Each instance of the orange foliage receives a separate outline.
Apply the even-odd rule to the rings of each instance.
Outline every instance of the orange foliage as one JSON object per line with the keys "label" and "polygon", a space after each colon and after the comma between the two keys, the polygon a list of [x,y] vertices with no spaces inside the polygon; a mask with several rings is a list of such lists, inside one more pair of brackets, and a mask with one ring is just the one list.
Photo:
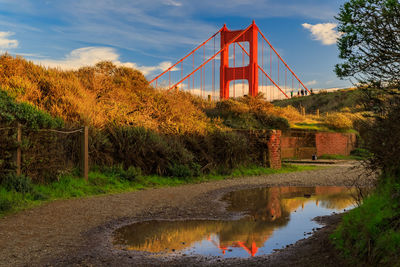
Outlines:
{"label": "orange foliage", "polygon": [[193,103],[193,97],[183,93],[177,92],[169,94],[156,90],[149,86],[148,82],[140,71],[125,67],[118,67],[110,62],[101,62],[92,67],[85,67],[75,71],[67,71],[39,66],[20,57],[15,57],[5,54],[0,57],[0,87],[7,91],[19,101],[28,102],[49,113],[54,116],[60,117],[70,124],[87,124],[100,128],[108,124],[142,126],[149,129],[167,133],[185,133],[189,132],[200,133],[205,132],[211,123],[203,111]]}

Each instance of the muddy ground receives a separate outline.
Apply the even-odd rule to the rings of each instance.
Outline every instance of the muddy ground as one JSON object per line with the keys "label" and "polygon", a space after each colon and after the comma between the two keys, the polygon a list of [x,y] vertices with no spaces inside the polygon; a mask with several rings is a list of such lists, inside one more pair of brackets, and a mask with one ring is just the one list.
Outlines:
{"label": "muddy ground", "polygon": [[328,236],[340,219],[340,214],[318,219],[328,224],[308,239],[301,240],[294,245],[270,255],[256,257],[249,259],[226,259],[195,256],[177,257],[163,257],[141,252],[114,250],[111,244],[111,234],[117,227],[139,221],[157,219],[231,219],[239,215],[226,212],[224,203],[219,200],[225,193],[242,189],[269,186],[351,186],[362,171],[359,167],[354,170],[354,163],[349,162],[324,169],[293,173],[238,178],[176,187],[153,189],[121,194],[78,199],[57,201],[0,219],[0,266],[85,266],[180,265],[227,265],[299,266],[345,266],[328,242]]}

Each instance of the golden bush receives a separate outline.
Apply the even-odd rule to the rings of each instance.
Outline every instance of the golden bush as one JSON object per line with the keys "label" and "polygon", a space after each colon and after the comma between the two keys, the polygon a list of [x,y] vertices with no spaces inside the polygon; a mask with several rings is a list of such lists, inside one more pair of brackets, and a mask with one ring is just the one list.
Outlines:
{"label": "golden bush", "polygon": [[153,89],[140,71],[125,67],[118,67],[110,62],[101,62],[91,67],[85,67],[75,71],[64,71],[52,68],[46,68],[34,64],[20,57],[15,57],[5,54],[0,57],[0,87],[19,101],[28,102],[53,115],[61,118],[71,125],[80,125],[84,123],[100,128],[108,124],[141,126],[164,133],[202,133],[209,129],[211,123],[202,109],[195,102],[194,97],[184,93],[176,92],[169,94]]}
{"label": "golden bush", "polygon": [[351,129],[353,126],[353,121],[350,113],[346,113],[334,112],[335,113],[330,113],[325,116],[324,119],[324,124],[326,124],[329,128],[345,130],[347,129]]}
{"label": "golden bush", "polygon": [[293,122],[300,122],[304,120],[304,118],[297,109],[290,105],[288,106],[283,108],[279,107],[275,107],[274,110],[274,115],[283,117],[287,119],[288,121]]}

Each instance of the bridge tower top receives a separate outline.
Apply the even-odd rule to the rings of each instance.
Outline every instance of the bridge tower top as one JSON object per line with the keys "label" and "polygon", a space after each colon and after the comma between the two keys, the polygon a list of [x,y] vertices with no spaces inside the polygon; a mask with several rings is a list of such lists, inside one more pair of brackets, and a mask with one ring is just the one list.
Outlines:
{"label": "bridge tower top", "polygon": [[[249,85],[249,96],[257,96],[258,92],[258,32],[259,30],[253,19],[252,25],[248,28],[244,30],[229,31],[225,24],[221,30],[221,51],[220,78],[220,99],[229,99],[229,85],[231,80],[247,80]],[[248,42],[250,47],[249,56],[249,65],[238,67],[229,67],[229,44],[241,43],[239,42]],[[240,36],[239,38],[234,38]]]}

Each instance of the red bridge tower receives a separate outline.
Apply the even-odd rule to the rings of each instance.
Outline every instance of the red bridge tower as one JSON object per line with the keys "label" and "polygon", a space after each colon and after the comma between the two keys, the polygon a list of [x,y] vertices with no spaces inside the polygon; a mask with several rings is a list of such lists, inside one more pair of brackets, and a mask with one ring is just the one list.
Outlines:
{"label": "red bridge tower", "polygon": [[[220,77],[220,99],[229,99],[229,85],[231,80],[247,80],[249,87],[249,96],[257,96],[258,92],[258,33],[259,29],[253,20],[252,24],[247,30],[229,31],[225,24],[221,30],[221,54]],[[249,58],[249,65],[241,67],[229,67],[229,45],[237,42],[248,42],[250,47]],[[238,35],[242,35],[240,37],[235,39]]]}

